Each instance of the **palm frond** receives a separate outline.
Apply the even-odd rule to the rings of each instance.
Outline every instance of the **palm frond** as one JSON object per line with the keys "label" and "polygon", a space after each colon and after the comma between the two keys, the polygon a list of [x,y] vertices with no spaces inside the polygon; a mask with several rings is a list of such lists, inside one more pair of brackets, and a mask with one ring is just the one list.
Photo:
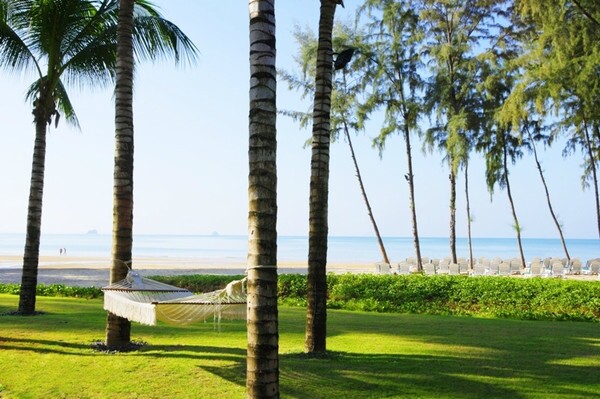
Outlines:
{"label": "palm frond", "polygon": [[182,58],[190,64],[196,63],[198,50],[189,37],[182,32],[177,26],[168,20],[161,17],[159,13],[151,7],[151,3],[144,1],[137,1],[134,13],[134,53],[138,59],[153,61],[163,57],[173,56],[176,62],[180,62]]}
{"label": "palm frond", "polygon": [[30,49],[26,42],[28,37],[26,29],[20,16],[28,11],[27,7],[29,2],[16,0],[0,0],[0,67],[10,71],[19,72],[25,71],[31,68],[35,69],[40,77],[42,75],[41,70],[36,58]]}
{"label": "palm frond", "polygon": [[66,89],[61,81],[59,81],[55,90],[56,102],[57,109],[70,125],[80,129],[79,122],[69,97]]}

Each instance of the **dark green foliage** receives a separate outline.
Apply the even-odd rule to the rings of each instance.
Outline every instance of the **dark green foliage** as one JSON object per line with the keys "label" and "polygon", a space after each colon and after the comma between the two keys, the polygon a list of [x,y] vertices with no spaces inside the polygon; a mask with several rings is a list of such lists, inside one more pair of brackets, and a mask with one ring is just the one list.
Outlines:
{"label": "dark green foliage", "polygon": [[185,289],[195,293],[202,293],[209,292],[225,288],[226,285],[231,281],[243,279],[245,275],[181,275],[177,276],[149,276],[148,278]]}
{"label": "dark green foliage", "polygon": [[[464,276],[424,276],[420,275],[398,276],[360,275],[332,275],[328,275],[328,307],[337,309],[408,313],[485,316],[535,320],[563,320],[600,321],[600,282],[536,278],[528,279],[516,278],[484,277],[472,278]],[[279,279],[279,298],[284,304],[305,305],[306,291],[306,277],[301,275],[281,275]]]}
{"label": "dark green foliage", "polygon": [[[600,321],[600,281],[565,280],[561,279],[485,277],[407,275],[409,276],[356,274],[328,274],[327,278],[328,288],[328,307],[334,309],[357,310],[381,312],[479,316],[534,320],[551,320]],[[169,284],[184,288],[196,293],[212,291],[223,288],[231,281],[241,279],[243,275],[186,275],[182,276],[154,276],[150,278]],[[278,276],[278,293],[280,303],[293,306],[306,306],[307,290],[307,276],[298,274],[283,274]],[[90,298],[102,297],[101,289],[93,287],[71,287],[60,284],[38,284],[36,295]],[[19,295],[19,284],[0,284],[0,293]]]}
{"label": "dark green foliage", "polygon": [[[36,288],[36,295],[39,296],[68,297],[85,298],[90,299],[102,297],[103,294],[100,288],[92,287],[77,287],[67,286],[63,284],[38,284]],[[0,284],[0,293],[19,295],[20,289],[20,284]]]}

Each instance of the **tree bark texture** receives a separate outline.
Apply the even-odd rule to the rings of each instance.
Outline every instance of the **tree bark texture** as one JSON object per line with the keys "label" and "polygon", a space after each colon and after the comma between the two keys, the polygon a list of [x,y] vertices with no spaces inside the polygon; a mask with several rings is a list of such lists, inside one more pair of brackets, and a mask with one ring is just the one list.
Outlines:
{"label": "tree bark texture", "polygon": [[39,259],[39,253],[41,230],[42,209],[45,165],[47,122],[47,117],[46,113],[43,109],[43,99],[38,99],[38,105],[34,111],[34,117],[36,132],[34,146],[29,199],[28,206],[26,239],[24,251],[22,275],[19,300],[18,312],[23,315],[29,315],[34,314],[36,303],[36,293]]}
{"label": "tree bark texture", "polygon": [[[133,108],[133,77],[134,69],[133,46],[133,16],[134,0],[120,0],[117,34],[117,57],[115,99],[115,147],[113,193],[113,213],[112,250],[110,276],[110,284],[124,279],[127,275],[132,259],[133,201],[133,175],[134,143]],[[122,348],[130,344],[130,334],[131,324],[129,320],[109,313],[107,317],[106,332],[106,345],[111,348]]]}
{"label": "tree bark texture", "polygon": [[516,212],[512,196],[508,174],[507,157],[508,159],[507,153],[506,142],[504,142],[503,155],[503,170],[507,193],[510,204],[512,214],[515,225],[517,236],[517,240],[519,252],[522,268],[526,268],[526,264],[522,246],[521,237],[521,229]]}
{"label": "tree bark texture", "polygon": [[306,353],[321,353],[326,351],[326,300],[327,292],[326,273],[328,238],[328,196],[330,145],[330,113],[333,65],[332,35],[334,16],[336,4],[331,0],[321,0],[316,70],[315,95],[314,101],[313,118],[309,213],[308,293],[305,349]]}
{"label": "tree bark texture", "polygon": [[535,144],[530,133],[528,132],[530,140],[532,144],[532,148],[537,169],[539,173],[544,189],[549,210],[555,224],[559,233],[562,245],[565,255],[570,263],[570,256],[567,248],[565,239],[559,222],[555,213],[552,205],[548,187],[545,178],[541,165],[539,161]]}
{"label": "tree bark texture", "polygon": [[249,0],[250,69],[249,112],[249,183],[248,190],[249,200],[248,231],[249,241],[248,250],[247,291],[248,298],[247,311],[247,369],[246,378],[247,398],[279,398],[278,318],[277,297],[277,237],[276,224],[277,220],[276,121],[276,69],[275,0]]}
{"label": "tree bark texture", "polygon": [[359,168],[351,138],[347,124],[345,120],[343,122],[345,135],[348,141],[349,146],[356,174],[363,199],[367,208],[368,215],[375,232],[378,243],[382,256],[383,260],[386,264],[391,265],[380,233],[375,219],[372,210],[363,182],[361,173]]}
{"label": "tree bark texture", "polygon": [[404,136],[408,167],[408,178],[410,202],[412,227],[413,241],[414,245],[418,271],[423,271],[422,261],[418,231],[415,196],[412,158],[412,154],[410,138],[410,132],[407,124],[404,125]]}
{"label": "tree bark texture", "polygon": [[584,125],[584,135],[586,144],[586,148],[590,162],[592,173],[594,188],[596,208],[597,224],[599,236],[600,238],[600,198],[599,193],[597,173],[596,164],[596,159],[594,153],[592,142],[589,133],[587,121],[586,117],[584,115],[583,119]]}
{"label": "tree bark texture", "polygon": [[452,263],[457,263],[456,240],[456,176],[451,165],[449,177],[450,183],[450,251],[451,259]]}
{"label": "tree bark texture", "polygon": [[465,181],[465,190],[467,222],[468,247],[469,253],[469,267],[472,272],[474,264],[472,246],[471,221],[470,201],[469,192],[468,167],[468,160],[466,160],[464,165]]}

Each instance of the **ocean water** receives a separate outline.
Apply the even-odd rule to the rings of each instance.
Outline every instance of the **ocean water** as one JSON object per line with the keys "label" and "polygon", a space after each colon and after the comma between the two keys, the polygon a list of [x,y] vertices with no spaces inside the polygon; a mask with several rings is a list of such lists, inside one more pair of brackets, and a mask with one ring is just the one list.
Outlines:
{"label": "ocean water", "polygon": [[[195,257],[222,263],[230,261],[242,261],[246,260],[247,244],[247,236],[195,235],[134,235],[133,256],[154,257]],[[41,237],[40,255],[59,255],[59,248],[66,248],[69,256],[110,256],[111,236],[106,234],[48,234]],[[330,237],[328,245],[328,262],[374,263],[382,259],[375,237]],[[483,256],[490,258],[495,257],[510,258],[519,256],[516,238],[473,238],[473,254],[475,258]],[[306,261],[308,254],[308,238],[300,236],[279,236],[278,241],[278,261]],[[526,238],[522,240],[526,260],[537,256],[544,258],[549,256],[564,257],[564,253],[559,239],[542,239]],[[404,237],[384,237],[384,241],[390,262],[398,262],[414,255],[414,251],[412,238]],[[584,262],[589,259],[600,257],[600,239],[568,239],[567,246],[571,257],[578,257]],[[432,258],[440,258],[449,255],[449,238],[424,237],[420,239],[422,255]],[[0,234],[0,255],[23,255],[25,234]],[[467,238],[458,238],[457,243],[458,256],[468,257]]]}

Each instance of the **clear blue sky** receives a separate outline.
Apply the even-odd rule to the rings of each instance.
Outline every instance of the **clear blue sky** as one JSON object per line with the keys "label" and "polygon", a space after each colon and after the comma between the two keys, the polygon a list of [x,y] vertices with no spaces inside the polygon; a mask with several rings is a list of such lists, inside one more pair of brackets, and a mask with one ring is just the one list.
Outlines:
{"label": "clear blue sky", "polygon": [[[156,0],[165,16],[177,24],[191,37],[201,51],[198,64],[191,67],[175,67],[169,62],[142,65],[137,68],[135,87],[135,191],[134,232],[140,234],[160,233],[171,234],[245,234],[247,229],[248,63],[248,20],[247,3],[234,1],[193,2],[182,0]],[[110,233],[112,224],[112,188],[114,129],[114,108],[111,89],[81,90],[75,86],[70,92],[81,126],[81,132],[61,122],[58,129],[50,128],[48,140],[42,232],[47,233],[82,233],[95,228],[101,233]],[[30,105],[24,102],[24,93],[34,77],[13,75],[0,71],[2,94],[0,101],[3,128],[0,137],[0,233],[25,232],[34,131]],[[377,135],[379,127],[375,121],[354,142],[374,211],[383,236],[411,236],[404,145],[399,136],[390,140],[381,160],[370,139]],[[280,235],[307,235],[310,151],[302,147],[310,132],[301,130],[291,121],[280,115],[278,122],[279,221],[278,230]],[[581,191],[581,155],[563,159],[560,145],[540,154],[555,204],[568,238],[597,238],[593,191]],[[347,144],[342,141],[332,145],[329,210],[331,235],[373,235],[357,184]],[[416,196],[420,235],[432,237],[448,236],[448,172],[439,154],[423,155],[418,144],[414,143]],[[532,157],[526,157],[510,170],[514,197],[525,237],[557,237],[547,209],[542,187]],[[496,191],[492,202],[484,182],[484,162],[475,156],[470,165],[471,206],[474,218],[473,235],[479,237],[513,237],[512,221],[505,191]],[[296,45],[291,34],[295,25],[307,26],[317,31],[319,4],[317,0],[292,1],[278,0],[277,4],[277,67],[292,70]],[[298,93],[290,93],[282,82],[278,88],[278,104],[281,108],[306,110],[310,104],[300,101]],[[457,235],[466,236],[462,177],[459,183]],[[352,0],[348,0],[347,9],[337,8],[337,19],[348,20],[353,18]]]}

